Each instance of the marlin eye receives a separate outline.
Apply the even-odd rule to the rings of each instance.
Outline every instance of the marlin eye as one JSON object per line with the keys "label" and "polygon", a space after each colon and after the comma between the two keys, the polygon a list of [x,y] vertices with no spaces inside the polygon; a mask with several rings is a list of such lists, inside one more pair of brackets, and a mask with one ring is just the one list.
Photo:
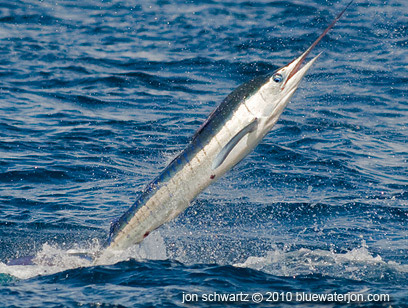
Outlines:
{"label": "marlin eye", "polygon": [[281,74],[277,73],[272,76],[273,81],[277,82],[278,83],[282,81],[283,77]]}

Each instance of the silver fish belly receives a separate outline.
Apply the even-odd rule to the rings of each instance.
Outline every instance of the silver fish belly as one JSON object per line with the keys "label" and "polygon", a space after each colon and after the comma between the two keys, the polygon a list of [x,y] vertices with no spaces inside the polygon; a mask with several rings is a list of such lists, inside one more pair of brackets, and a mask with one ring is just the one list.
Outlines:
{"label": "silver fish belly", "polygon": [[[152,231],[164,223],[173,219],[186,209],[194,198],[207,187],[229,170],[243,158],[259,143],[263,136],[257,129],[258,115],[250,109],[251,105],[256,105],[256,100],[262,99],[256,92],[268,76],[259,77],[240,87],[231,93],[194,135],[190,143],[161,173],[158,177],[147,186],[133,206],[112,226],[109,248],[114,249],[124,249],[134,244],[139,243]],[[231,149],[226,147],[233,138],[241,132],[241,134],[234,144],[230,145]],[[227,149],[228,153],[219,156],[222,149]],[[246,132],[245,127],[250,127]],[[218,156],[218,162],[214,164]],[[252,96],[247,94],[253,92]]]}

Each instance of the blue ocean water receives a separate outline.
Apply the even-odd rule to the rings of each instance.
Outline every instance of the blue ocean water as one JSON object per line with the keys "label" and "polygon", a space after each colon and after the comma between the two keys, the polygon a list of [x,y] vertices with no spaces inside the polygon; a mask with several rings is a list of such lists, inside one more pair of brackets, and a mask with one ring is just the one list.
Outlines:
{"label": "blue ocean water", "polygon": [[[389,294],[390,301],[351,303],[353,307],[406,307],[408,276],[408,146],[408,76],[408,3],[404,0],[356,1],[313,53],[324,52],[308,74],[274,129],[252,153],[225,176],[199,196],[186,212],[150,235],[141,245],[119,254],[107,264],[95,265],[71,252],[97,250],[106,238],[110,222],[121,215],[135,200],[139,193],[184,146],[209,113],[239,84],[286,64],[305,50],[346,4],[342,1],[321,0],[305,1],[175,1],[86,0],[82,1],[0,1],[0,287],[1,307],[192,307],[210,305],[202,296],[216,294],[263,293],[264,301],[256,305],[253,301],[218,301],[212,306],[270,306],[268,295],[279,295],[277,306],[327,307],[348,306],[341,302],[296,300],[297,293],[320,294]],[[8,266],[9,259],[35,255],[35,265]]]}

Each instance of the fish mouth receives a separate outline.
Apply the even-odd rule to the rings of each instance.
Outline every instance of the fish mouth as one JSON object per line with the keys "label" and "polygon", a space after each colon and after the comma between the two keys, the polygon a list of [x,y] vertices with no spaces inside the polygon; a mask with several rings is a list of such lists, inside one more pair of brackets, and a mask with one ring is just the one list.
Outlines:
{"label": "fish mouth", "polygon": [[323,53],[321,52],[311,60],[308,62],[301,68],[302,63],[310,51],[309,49],[296,59],[294,60],[285,67],[288,71],[288,76],[280,89],[283,90],[290,91],[296,89],[302,79],[307,72],[313,64],[319,57]]}

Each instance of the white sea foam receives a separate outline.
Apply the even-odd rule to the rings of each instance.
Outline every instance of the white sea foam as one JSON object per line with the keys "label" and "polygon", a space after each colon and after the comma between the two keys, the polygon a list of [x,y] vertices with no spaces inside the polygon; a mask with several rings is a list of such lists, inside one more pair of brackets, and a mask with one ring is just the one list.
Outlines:
{"label": "white sea foam", "polygon": [[91,243],[82,246],[78,246],[73,249],[67,249],[45,243],[42,247],[36,254],[33,259],[33,264],[27,265],[10,265],[0,262],[0,273],[9,275],[21,279],[26,279],[42,275],[49,275],[71,269],[96,265],[103,265],[114,264],[118,262],[131,259],[142,260],[158,260],[167,258],[165,245],[160,233],[157,231],[151,233],[149,237],[139,245],[134,246],[124,251],[119,251],[114,254],[110,254],[108,258],[99,258],[96,264],[91,257],[97,255],[102,247],[96,239]]}
{"label": "white sea foam", "polygon": [[387,275],[397,276],[408,274],[408,265],[402,265],[392,261],[384,261],[380,255],[374,255],[364,243],[361,246],[342,253],[331,250],[323,250],[319,249],[313,250],[305,248],[301,248],[297,250],[287,251],[277,248],[266,253],[266,256],[258,257],[254,256],[248,257],[245,262],[234,264],[237,267],[244,267],[259,270],[271,274],[279,276],[293,276],[313,274],[321,274],[325,276],[338,277],[359,280],[365,280],[370,279],[381,280]]}
{"label": "white sea foam", "polygon": [[[405,276],[408,272],[408,265],[400,264],[393,261],[386,261],[380,256],[370,251],[363,241],[360,246],[345,252],[338,252],[331,250],[301,248],[295,250],[281,249],[277,247],[269,251],[263,256],[249,256],[245,262],[233,264],[234,266],[254,269],[278,276],[295,276],[313,274],[320,274],[326,276],[362,280],[398,279],[399,276]],[[0,273],[5,274],[21,279],[26,279],[41,275],[49,275],[74,268],[113,264],[131,259],[135,259],[139,261],[148,260],[163,260],[168,258],[165,242],[159,232],[155,231],[140,244],[123,251],[119,251],[98,257],[95,263],[90,256],[96,256],[101,249],[100,244],[96,240],[87,245],[75,247],[74,249],[67,249],[45,243],[34,257],[32,265],[9,265],[0,262]],[[200,261],[196,259],[195,263]]]}

